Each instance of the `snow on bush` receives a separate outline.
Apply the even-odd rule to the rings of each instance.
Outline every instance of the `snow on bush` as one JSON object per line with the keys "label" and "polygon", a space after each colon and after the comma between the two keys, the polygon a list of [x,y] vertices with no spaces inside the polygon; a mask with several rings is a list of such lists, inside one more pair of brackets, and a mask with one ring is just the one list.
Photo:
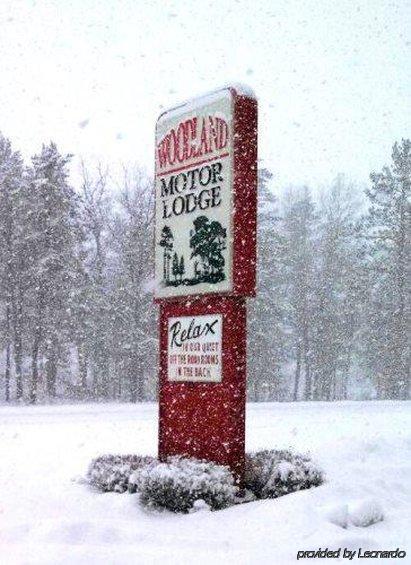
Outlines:
{"label": "snow on bush", "polygon": [[344,529],[348,527],[349,516],[348,515],[348,504],[339,504],[324,509],[324,517],[331,523]]}
{"label": "snow on bush", "polygon": [[[324,479],[322,471],[307,457],[284,450],[266,450],[246,455],[245,490],[241,493],[229,468],[210,462],[193,458],[169,457],[165,463],[149,456],[127,455],[104,455],[93,460],[88,469],[87,478],[88,482],[104,492],[140,492],[140,502],[146,507],[166,508],[174,512],[190,512],[208,509],[218,510],[239,502],[248,502],[255,498],[275,498],[286,494],[320,485]],[[239,496],[245,492],[247,496]]]}
{"label": "snow on bush", "polygon": [[379,502],[373,499],[366,499],[357,502],[350,506],[349,511],[349,519],[354,526],[361,527],[367,527],[378,522],[383,521],[384,515],[382,508]]}
{"label": "snow on bush", "polygon": [[234,504],[238,488],[234,483],[234,477],[228,468],[217,464],[201,460],[176,457],[171,457],[165,462],[147,467],[139,473],[137,483],[137,490],[141,493],[140,500],[145,507],[166,508],[174,512],[189,512],[206,506],[215,510],[227,507]]}
{"label": "snow on bush", "polygon": [[245,487],[250,490],[259,498],[276,498],[289,493],[318,486],[324,482],[324,473],[306,456],[293,453],[287,450],[263,450],[263,451],[246,455]]}
{"label": "snow on bush", "polygon": [[93,460],[90,465],[87,474],[87,481],[91,484],[104,492],[115,492],[122,493],[126,491],[132,492],[136,492],[136,483],[138,474],[142,469],[156,461],[153,457],[148,456],[130,455],[103,455]]}

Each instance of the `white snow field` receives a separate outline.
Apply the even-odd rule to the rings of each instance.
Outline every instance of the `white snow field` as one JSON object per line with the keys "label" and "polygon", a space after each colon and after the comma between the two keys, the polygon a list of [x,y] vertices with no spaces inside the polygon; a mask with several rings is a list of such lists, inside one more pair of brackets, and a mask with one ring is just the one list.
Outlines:
{"label": "white snow field", "polygon": [[[287,447],[309,453],[326,471],[327,483],[318,488],[293,494],[274,500],[265,500],[237,506],[218,512],[201,511],[194,514],[177,515],[167,512],[143,511],[138,504],[138,495],[99,493],[78,481],[93,457],[106,452],[156,454],[157,408],[156,404],[11,407],[0,407],[0,564],[106,565],[155,564],[266,564],[283,565],[296,562],[297,551],[346,548],[353,550],[393,550],[397,548],[407,551],[406,558],[388,560],[403,563],[410,563],[411,497],[411,409],[411,402],[375,402],[251,404],[247,406],[247,449]],[[379,520],[382,514],[384,519],[366,527],[361,526],[374,518]],[[349,562],[341,558],[319,562]],[[300,558],[300,563],[314,561]]]}

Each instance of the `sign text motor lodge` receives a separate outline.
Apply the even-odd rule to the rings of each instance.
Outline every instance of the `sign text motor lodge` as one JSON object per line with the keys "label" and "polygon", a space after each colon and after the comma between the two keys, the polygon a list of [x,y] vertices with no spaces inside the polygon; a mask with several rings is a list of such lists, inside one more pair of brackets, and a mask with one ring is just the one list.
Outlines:
{"label": "sign text motor lodge", "polygon": [[222,164],[219,162],[206,165],[184,172],[171,175],[168,179],[162,178],[160,180],[161,186],[160,190],[162,201],[162,215],[163,219],[168,219],[173,216],[178,216],[182,214],[206,210],[210,208],[218,207],[221,203],[221,187],[220,183],[224,180],[222,176]]}

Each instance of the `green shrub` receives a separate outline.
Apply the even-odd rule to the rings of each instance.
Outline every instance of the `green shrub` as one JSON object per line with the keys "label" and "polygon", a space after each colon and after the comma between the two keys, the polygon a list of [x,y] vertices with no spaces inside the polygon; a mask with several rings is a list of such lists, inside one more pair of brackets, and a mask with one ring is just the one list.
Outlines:
{"label": "green shrub", "polygon": [[293,492],[318,486],[324,482],[324,473],[306,456],[293,453],[287,450],[263,450],[263,451],[246,455],[245,487],[253,492],[257,498],[275,498]]}
{"label": "green shrub", "polygon": [[234,477],[228,468],[214,463],[200,460],[177,457],[171,457],[166,462],[146,467],[138,474],[137,489],[141,494],[140,501],[145,507],[166,508],[174,512],[187,512],[199,505],[197,501],[201,501],[210,508],[215,510],[227,507],[234,504],[238,488],[234,483]]}
{"label": "green shrub", "polygon": [[87,474],[87,478],[88,482],[103,492],[115,492],[122,493],[126,491],[135,492],[136,488],[134,480],[139,471],[146,466],[151,464],[157,460],[151,456],[128,455],[103,455],[93,460],[90,465]]}
{"label": "green shrub", "polygon": [[165,508],[174,512],[187,512],[207,508],[217,510],[241,502],[248,502],[255,498],[275,498],[293,492],[318,486],[324,482],[324,473],[306,456],[293,453],[287,450],[266,450],[246,455],[245,483],[246,495],[241,497],[233,476],[229,468],[210,462],[193,458],[171,457],[165,462],[160,462],[155,458],[149,456],[127,455],[104,455],[93,460],[88,469],[87,478],[88,482],[103,492],[140,492],[140,502],[146,507]]}

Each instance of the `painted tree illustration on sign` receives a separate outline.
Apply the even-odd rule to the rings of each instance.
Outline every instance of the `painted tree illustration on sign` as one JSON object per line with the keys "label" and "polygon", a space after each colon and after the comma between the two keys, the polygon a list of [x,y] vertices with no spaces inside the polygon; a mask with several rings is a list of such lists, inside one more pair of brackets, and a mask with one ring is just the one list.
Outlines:
{"label": "painted tree illustration on sign", "polygon": [[173,256],[172,263],[172,273],[174,277],[174,279],[176,282],[179,275],[179,262],[177,253],[175,252]]}
{"label": "painted tree illustration on sign", "polygon": [[174,277],[174,284],[177,285],[181,284],[183,281],[183,276],[185,272],[184,257],[185,256],[181,255],[180,260],[176,251],[173,256],[172,263],[172,273]]}
{"label": "painted tree illustration on sign", "polygon": [[168,226],[164,226],[161,233],[161,238],[159,244],[163,249],[163,272],[164,282],[167,283],[170,281],[170,266],[172,253],[174,242],[174,238],[171,230]]}
{"label": "painted tree illustration on sign", "polygon": [[191,258],[198,257],[201,262],[201,269],[196,268],[195,282],[200,282],[202,281],[215,283],[225,279],[224,271],[225,261],[222,252],[226,247],[226,242],[227,230],[217,221],[210,222],[208,218],[204,216],[200,216],[194,220],[194,230],[191,230],[190,245],[192,251]]}
{"label": "painted tree illustration on sign", "polygon": [[221,226],[220,222],[214,221],[210,223],[210,248],[209,261],[212,274],[218,273],[218,274],[222,273],[225,265],[225,261],[223,256],[222,251],[226,249],[226,240],[227,230]]}
{"label": "painted tree illustration on sign", "polygon": [[190,246],[192,249],[191,258],[198,256],[202,264],[202,270],[197,271],[199,276],[208,274],[209,269],[207,247],[209,219],[204,216],[200,216],[194,220],[194,230],[191,230],[190,235]]}
{"label": "painted tree illustration on sign", "polygon": [[182,282],[183,277],[185,273],[185,270],[184,257],[185,256],[181,255],[179,264],[179,268],[180,282]]}

